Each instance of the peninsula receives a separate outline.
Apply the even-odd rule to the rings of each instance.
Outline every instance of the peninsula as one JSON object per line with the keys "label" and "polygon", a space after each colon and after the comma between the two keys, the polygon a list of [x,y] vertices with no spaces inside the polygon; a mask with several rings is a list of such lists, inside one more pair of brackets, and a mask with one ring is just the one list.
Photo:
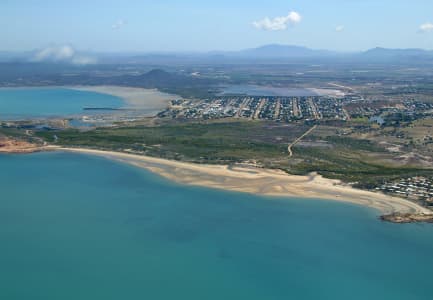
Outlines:
{"label": "peninsula", "polygon": [[0,136],[0,154],[3,153],[30,153],[47,150],[44,146],[40,146],[32,143],[30,143],[24,140],[11,139],[9,138]]}

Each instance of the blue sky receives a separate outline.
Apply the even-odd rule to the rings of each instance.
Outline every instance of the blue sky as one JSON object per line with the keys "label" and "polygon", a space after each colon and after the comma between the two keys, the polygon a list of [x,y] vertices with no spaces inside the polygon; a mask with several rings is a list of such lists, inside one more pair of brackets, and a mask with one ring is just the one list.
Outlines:
{"label": "blue sky", "polygon": [[0,0],[0,50],[25,50],[40,49],[48,46],[69,44],[78,49],[98,51],[188,51],[233,50],[249,48],[272,43],[300,45],[318,49],[328,49],[345,51],[362,50],[378,46],[393,48],[420,48],[433,49],[433,0],[427,0],[280,0],[230,0],[207,1],[189,0],[176,1],[172,0],[125,0],[121,1],[99,0]]}

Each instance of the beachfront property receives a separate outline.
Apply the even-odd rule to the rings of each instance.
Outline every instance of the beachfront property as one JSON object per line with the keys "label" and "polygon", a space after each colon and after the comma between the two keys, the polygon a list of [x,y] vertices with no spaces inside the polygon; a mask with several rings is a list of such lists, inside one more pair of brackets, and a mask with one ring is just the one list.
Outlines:
{"label": "beachfront property", "polygon": [[398,196],[420,201],[429,206],[433,206],[433,178],[417,177],[411,178],[403,178],[397,181],[393,182],[388,182],[375,189],[388,194],[393,194]]}

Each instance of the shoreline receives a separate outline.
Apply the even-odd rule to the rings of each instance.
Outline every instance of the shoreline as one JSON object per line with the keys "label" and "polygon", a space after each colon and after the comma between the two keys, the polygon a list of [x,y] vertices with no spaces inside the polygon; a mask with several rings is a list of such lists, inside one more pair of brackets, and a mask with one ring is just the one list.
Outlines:
{"label": "shoreline", "polygon": [[97,85],[93,86],[87,85],[70,85],[72,86],[64,85],[49,85],[45,86],[22,86],[0,87],[0,90],[29,89],[42,89],[59,88],[85,92],[91,92],[108,95],[120,98],[124,104],[123,108],[136,110],[140,110],[142,115],[146,117],[154,116],[169,106],[170,101],[181,98],[180,96],[162,92],[157,89],[149,89],[137,87],[133,87],[110,85]]}
{"label": "shoreline", "polygon": [[195,164],[120,152],[87,149],[81,148],[67,148],[52,146],[46,146],[43,150],[60,151],[93,155],[103,157],[145,169],[172,181],[182,184],[267,196],[284,197],[297,197],[305,199],[319,199],[350,203],[376,209],[382,214],[390,216],[386,221],[392,221],[392,215],[400,216],[405,215],[411,216],[416,215],[424,216],[429,215],[433,216],[433,212],[428,209],[410,201],[400,198],[390,196],[380,193],[356,189],[337,180],[328,179],[313,173],[307,176],[290,175],[278,170],[262,169],[251,167]]}
{"label": "shoreline", "polygon": [[28,154],[36,152],[44,151],[44,146],[40,146],[30,143],[26,141],[22,140],[11,139],[0,135],[0,154]]}
{"label": "shoreline", "polygon": [[148,115],[151,116],[168,107],[170,101],[180,98],[179,96],[169,94],[162,92],[157,89],[149,89],[134,87],[127,87],[111,85],[87,86],[80,85],[78,86],[61,86],[64,88],[79,91],[100,93],[121,98],[125,104],[125,108],[141,110],[147,110],[153,112]]}

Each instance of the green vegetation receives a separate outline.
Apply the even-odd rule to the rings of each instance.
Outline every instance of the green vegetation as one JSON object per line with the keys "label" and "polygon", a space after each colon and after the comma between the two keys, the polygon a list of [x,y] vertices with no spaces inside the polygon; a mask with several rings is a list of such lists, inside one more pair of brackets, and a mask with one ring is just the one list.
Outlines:
{"label": "green vegetation", "polygon": [[22,138],[26,136],[24,130],[21,130],[13,128],[1,128],[0,126],[0,136],[2,135],[10,137],[18,138]]}
{"label": "green vegetation", "polygon": [[155,126],[147,126],[143,125],[113,128],[104,128],[83,132],[76,130],[50,131],[40,131],[35,134],[50,143],[54,142],[54,135],[58,137],[57,144],[65,146],[94,148],[121,151],[132,151],[139,154],[191,162],[225,164],[254,161],[263,167],[280,169],[292,174],[306,174],[312,172],[317,172],[329,178],[341,179],[346,182],[355,182],[358,187],[373,188],[384,182],[400,178],[420,175],[433,177],[433,170],[424,168],[418,165],[395,165],[388,163],[393,158],[392,154],[375,142],[336,134],[340,128],[330,127],[320,127],[304,140],[305,144],[294,146],[294,156],[290,159],[287,154],[287,145],[305,132],[310,127],[299,124],[293,125],[280,125],[272,123],[250,121],[248,122],[211,122],[166,124]]}
{"label": "green vegetation", "polygon": [[340,146],[347,149],[358,150],[368,151],[375,152],[385,152],[386,150],[369,140],[355,139],[356,138],[346,137],[333,136],[329,136],[327,137],[326,138],[326,142],[327,141],[334,145]]}
{"label": "green vegetation", "polygon": [[37,135],[52,143],[54,134],[58,137],[58,143],[65,146],[86,147],[114,150],[121,150],[130,149],[148,155],[188,161],[214,163],[223,163],[239,162],[247,160],[256,160],[265,161],[271,158],[281,158],[285,156],[286,144],[267,141],[270,129],[258,122],[239,122],[235,123],[200,123],[154,126],[125,127],[113,129],[104,128],[86,132],[82,132],[75,130],[69,130],[54,132],[39,132]]}
{"label": "green vegetation", "polygon": [[433,176],[433,170],[426,169],[415,167],[390,166],[385,164],[378,164],[370,161],[365,155],[365,150],[355,150],[354,145],[340,144],[333,149],[324,151],[319,149],[300,147],[295,148],[296,157],[303,161],[291,167],[291,172],[297,174],[304,174],[312,172],[316,172],[328,178],[339,179],[345,182],[354,182],[357,187],[364,188],[374,188],[386,181],[390,181],[402,178],[417,176]]}

